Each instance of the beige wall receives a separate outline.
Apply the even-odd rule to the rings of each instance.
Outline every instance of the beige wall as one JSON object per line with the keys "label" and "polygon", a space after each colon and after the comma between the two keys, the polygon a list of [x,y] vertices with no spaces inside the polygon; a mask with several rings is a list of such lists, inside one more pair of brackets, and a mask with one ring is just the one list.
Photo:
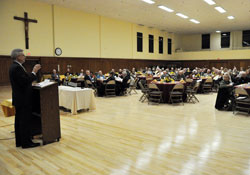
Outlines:
{"label": "beige wall", "polygon": [[89,14],[74,10],[56,6],[54,6],[54,19],[55,47],[60,47],[63,52],[62,56],[69,57],[100,57],[100,31],[99,33],[100,27],[99,16],[97,15]]}
{"label": "beige wall", "polygon": [[[238,49],[242,49],[242,31],[232,31],[230,35],[230,48],[221,48],[221,34],[219,33],[211,33],[210,36],[210,49],[208,50],[227,50]],[[180,39],[175,42],[179,42],[178,45],[179,48],[183,51],[202,51],[201,46],[202,48],[202,39],[201,34],[194,34],[192,35],[178,35],[179,38]]]}
{"label": "beige wall", "polygon": [[[38,2],[33,0],[0,0],[0,19],[1,23],[0,32],[0,55],[9,55],[13,48],[25,48],[24,27],[23,22],[14,20],[12,16],[23,16],[24,12],[28,12],[30,18],[39,20],[37,24],[31,23],[29,28],[30,42],[30,49],[24,52],[29,53],[33,56],[54,56],[54,49],[59,46],[63,52],[62,57],[86,57],[109,58],[147,59],[154,60],[169,60],[218,59],[250,59],[250,55],[249,50],[234,50],[237,49],[242,49],[242,31],[237,31],[231,32],[231,47],[228,49],[220,49],[220,34],[215,33],[211,34],[211,51],[201,51],[201,34],[187,35],[179,35],[162,31],[157,29],[139,25],[124,21],[109,18],[93,14],[84,13],[84,12]],[[137,52],[137,32],[143,32],[143,52]],[[148,34],[154,35],[154,53],[148,53]],[[164,37],[163,54],[159,54],[159,49],[158,40],[159,36]],[[167,55],[167,39],[172,38],[172,55]],[[179,52],[175,53],[176,48],[185,51],[197,51],[195,52]]]}
{"label": "beige wall", "polygon": [[244,49],[246,50],[227,50],[209,51],[205,51],[187,52],[182,52],[176,53],[174,59],[177,60],[215,60],[232,59],[250,59],[250,50]]}
{"label": "beige wall", "polygon": [[[60,47],[63,52],[61,56],[66,57],[87,57],[110,58],[149,59],[158,60],[171,59],[173,55],[167,55],[167,38],[171,38],[172,36],[166,32],[163,32],[157,29],[150,29],[147,27],[142,27],[132,23],[124,21],[109,18],[93,14],[84,13],[84,12],[58,6],[55,6],[31,0],[0,0],[0,19],[1,23],[0,32],[0,41],[1,45],[0,50],[0,55],[9,55],[13,48],[25,48],[24,27],[24,22],[13,20],[13,15],[22,16],[25,11],[29,13],[29,18],[35,18],[38,20],[38,24],[30,24],[30,28],[29,32],[30,36],[30,49],[24,52],[29,53],[33,56],[54,56],[54,49]],[[143,44],[143,53],[137,53],[137,32],[143,32],[144,37]],[[154,53],[148,53],[148,34],[154,35]],[[160,36],[164,37],[164,54],[159,54],[158,37]]]}
{"label": "beige wall", "polygon": [[100,28],[101,34],[101,57],[106,58],[133,58],[133,52],[132,54],[133,48],[132,41],[132,37],[134,37],[132,34],[132,23],[117,20],[104,17],[101,17],[101,24]]}
{"label": "beige wall", "polygon": [[206,50],[202,50],[201,47],[201,34],[189,35],[178,35],[175,37],[179,39],[174,41],[178,43],[175,45],[177,45],[179,49],[174,55],[173,59],[178,60],[211,60],[222,59],[220,60],[227,59],[250,59],[250,49],[248,48],[243,48],[242,45],[242,31],[233,31],[230,35],[230,48],[221,48],[221,34],[219,33],[211,33],[210,36],[210,49]]}
{"label": "beige wall", "polygon": [[[173,35],[166,32],[164,32],[154,28],[149,28],[144,26],[140,26],[135,24],[133,24],[133,57],[138,59],[142,58],[151,59],[160,59],[158,60],[170,59],[172,58],[174,53],[172,51],[172,55],[168,55],[167,50],[167,44],[168,38],[173,38]],[[143,52],[137,52],[137,40],[136,35],[137,37],[137,32],[142,32],[143,34]],[[154,35],[154,53],[149,53],[149,34]],[[159,36],[163,37],[163,54],[159,54]],[[173,46],[172,49],[174,52]]]}
{"label": "beige wall", "polygon": [[13,19],[13,16],[24,17],[24,12],[28,12],[28,17],[32,19],[37,19],[39,23],[29,23],[29,38],[30,49],[25,51],[25,53],[29,53],[34,56],[52,56],[53,52],[51,48],[53,47],[52,32],[52,15],[51,11],[52,11],[51,5],[46,4],[37,2],[30,0],[0,0],[0,26],[1,24],[0,31],[0,55],[9,55],[12,49],[17,48],[25,48],[25,44],[24,23]]}

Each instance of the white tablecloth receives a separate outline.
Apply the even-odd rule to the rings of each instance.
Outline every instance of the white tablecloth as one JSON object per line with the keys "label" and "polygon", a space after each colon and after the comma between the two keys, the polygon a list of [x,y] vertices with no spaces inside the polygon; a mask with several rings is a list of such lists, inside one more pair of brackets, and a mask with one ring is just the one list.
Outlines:
{"label": "white tablecloth", "polygon": [[82,88],[63,86],[59,86],[59,106],[65,107],[66,109],[70,109],[72,114],[77,114],[77,110],[85,109],[89,109],[92,110],[96,109],[95,99],[94,94],[94,90],[89,88],[81,89]]}

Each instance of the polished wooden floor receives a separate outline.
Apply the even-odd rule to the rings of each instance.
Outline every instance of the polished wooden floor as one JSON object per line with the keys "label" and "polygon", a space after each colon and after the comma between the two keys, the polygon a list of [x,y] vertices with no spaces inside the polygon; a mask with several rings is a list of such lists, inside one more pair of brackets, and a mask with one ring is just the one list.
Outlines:
{"label": "polished wooden floor", "polygon": [[[134,94],[130,96],[110,98],[96,98],[97,110],[81,113],[78,115],[74,116],[69,113],[61,111],[61,127],[62,137],[61,141],[36,148],[30,149],[26,149],[16,148],[14,139],[8,140],[0,140],[0,175],[7,175],[11,174],[15,175],[49,174],[53,175],[62,174],[72,175],[74,174],[85,175],[250,175],[250,119],[247,115],[241,114],[234,115],[230,112],[218,111],[214,109],[216,94],[202,95],[197,95],[201,103],[172,106],[164,104],[158,105],[150,105],[138,101],[140,94]],[[14,137],[13,130],[13,125],[14,117],[5,118],[1,111],[0,116],[0,139]],[[11,92],[9,87],[0,87],[0,101],[11,97]]]}

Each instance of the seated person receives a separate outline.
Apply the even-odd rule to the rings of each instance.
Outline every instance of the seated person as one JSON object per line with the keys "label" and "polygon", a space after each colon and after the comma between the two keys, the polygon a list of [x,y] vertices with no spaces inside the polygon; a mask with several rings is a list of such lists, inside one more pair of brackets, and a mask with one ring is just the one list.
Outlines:
{"label": "seated person", "polygon": [[161,79],[166,79],[164,78],[169,77],[170,79],[169,73],[168,75],[167,71],[163,71],[163,74],[161,75]]}
{"label": "seated person", "polygon": [[137,72],[135,68],[132,68],[131,75],[133,78],[136,78],[136,72]]}
{"label": "seated person", "polygon": [[84,71],[85,70],[81,69],[79,75],[78,73],[78,78],[83,78],[84,76]]}
{"label": "seated person", "polygon": [[247,76],[246,72],[245,71],[241,71],[239,75],[240,76],[235,79],[237,85],[243,84],[247,84],[249,82]]}
{"label": "seated person", "polygon": [[100,69],[96,77],[98,81],[96,81],[97,92],[98,96],[102,97],[103,95],[104,97],[105,91],[105,86],[103,82],[103,81],[105,78],[105,76],[103,75],[101,70]]}
{"label": "seated person", "polygon": [[176,74],[174,68],[172,66],[170,70],[170,75],[172,76],[176,76],[174,75]]}
{"label": "seated person", "polygon": [[58,73],[57,74],[56,69],[53,69],[53,71],[51,75],[51,80],[53,80],[59,83],[60,83],[60,77]]}
{"label": "seated person", "polygon": [[215,85],[219,85],[219,83],[223,80],[221,70],[216,70],[215,73],[214,79],[213,77],[214,83]]}
{"label": "seated person", "polygon": [[193,70],[193,79],[199,79],[201,77],[200,73],[197,72],[197,70]]}
{"label": "seated person", "polygon": [[148,68],[148,71],[147,69],[146,74],[151,75],[153,75],[153,73],[151,69],[152,68]]}
{"label": "seated person", "polygon": [[71,74],[69,67],[64,75],[65,75],[65,77],[72,75],[72,72]]}
{"label": "seated person", "polygon": [[89,70],[86,70],[86,75],[84,77],[85,82],[87,80],[88,80],[92,82],[94,81],[93,77],[91,75]]}
{"label": "seated person", "polygon": [[96,78],[102,80],[106,79],[105,78],[105,77],[102,72],[100,69]]}
{"label": "seated person", "polygon": [[122,94],[125,90],[125,89],[129,87],[128,81],[130,78],[130,76],[126,73],[128,72],[124,71],[122,73],[122,77],[124,77],[121,85],[121,92]]}
{"label": "seated person", "polygon": [[109,75],[108,79],[103,82],[108,82],[112,80],[115,80],[115,78],[114,74],[115,76],[114,72],[110,72]]}
{"label": "seated person", "polygon": [[122,79],[122,69],[119,69],[118,73],[118,77],[121,77]]}
{"label": "seated person", "polygon": [[224,74],[223,79],[220,83],[219,90],[217,96],[215,107],[215,108],[219,110],[228,109],[229,105],[229,101],[232,96],[233,84],[231,80],[231,78],[229,74]]}
{"label": "seated person", "polygon": [[180,70],[177,75],[176,78],[177,81],[184,80],[186,79],[183,71],[181,70]]}
{"label": "seated person", "polygon": [[206,77],[212,77],[212,74],[210,69],[207,69],[207,72],[203,75]]}

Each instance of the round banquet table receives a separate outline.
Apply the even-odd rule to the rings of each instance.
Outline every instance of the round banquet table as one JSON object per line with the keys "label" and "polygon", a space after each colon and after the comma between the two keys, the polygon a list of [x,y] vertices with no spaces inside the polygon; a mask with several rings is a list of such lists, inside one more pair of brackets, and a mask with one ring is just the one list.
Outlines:
{"label": "round banquet table", "polygon": [[[160,91],[162,91],[163,104],[164,103],[169,103],[170,93],[175,85],[179,83],[181,83],[177,81],[175,82],[168,83],[162,82],[164,83],[160,82],[151,82],[155,84],[156,84]],[[183,97],[183,101],[186,101],[187,95],[185,92],[186,84],[185,82],[184,85],[184,90]]]}

